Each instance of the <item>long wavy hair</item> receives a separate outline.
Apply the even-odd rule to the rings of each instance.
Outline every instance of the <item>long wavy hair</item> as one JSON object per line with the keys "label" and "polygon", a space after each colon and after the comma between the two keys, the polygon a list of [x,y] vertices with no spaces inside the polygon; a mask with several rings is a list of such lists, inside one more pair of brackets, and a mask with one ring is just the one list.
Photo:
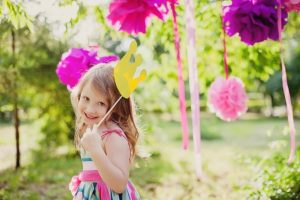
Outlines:
{"label": "long wavy hair", "polygon": [[[79,82],[76,87],[72,90],[71,95],[71,101],[76,115],[75,130],[74,142],[78,151],[80,148],[80,140],[86,130],[87,126],[83,121],[77,109],[81,94],[84,87],[88,82],[91,82],[92,86],[98,91],[106,96],[106,100],[108,104],[108,111],[115,102],[116,102],[121,95],[116,86],[113,75],[113,67],[109,64],[98,64],[87,71],[81,78]],[[114,122],[122,129],[126,136],[129,143],[130,151],[130,155],[131,160],[135,157],[136,153],[136,146],[139,136],[139,132],[136,123],[136,115],[134,102],[130,96],[128,99],[122,98],[117,104],[108,116],[106,117],[105,122],[112,121]]]}

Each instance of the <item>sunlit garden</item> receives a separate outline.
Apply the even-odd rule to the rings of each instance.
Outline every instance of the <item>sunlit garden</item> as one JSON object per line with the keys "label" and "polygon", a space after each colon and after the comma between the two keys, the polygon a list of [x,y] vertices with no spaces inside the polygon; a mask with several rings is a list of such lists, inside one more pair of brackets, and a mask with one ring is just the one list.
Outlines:
{"label": "sunlit garden", "polygon": [[[115,59],[121,64],[132,49],[132,41],[137,42],[136,52],[127,63],[137,62],[139,53],[142,59],[135,73],[136,77],[146,71],[146,76],[138,80],[138,84],[130,94],[135,103],[137,125],[140,133],[137,145],[140,152],[131,164],[129,177],[143,200],[238,200],[242,199],[257,200],[300,200],[300,151],[299,145],[300,113],[300,1],[286,0],[279,4],[276,0],[265,1],[235,0],[221,1],[205,0],[201,1],[145,0],[102,0],[76,1],[72,0],[46,1],[20,1],[0,0],[0,200],[28,199],[33,200],[73,199],[69,186],[73,176],[83,170],[83,164],[74,144],[74,135],[76,131],[76,119],[70,95],[82,75],[99,62]],[[69,67],[70,72],[60,71]],[[121,97],[125,98],[119,86]]]}

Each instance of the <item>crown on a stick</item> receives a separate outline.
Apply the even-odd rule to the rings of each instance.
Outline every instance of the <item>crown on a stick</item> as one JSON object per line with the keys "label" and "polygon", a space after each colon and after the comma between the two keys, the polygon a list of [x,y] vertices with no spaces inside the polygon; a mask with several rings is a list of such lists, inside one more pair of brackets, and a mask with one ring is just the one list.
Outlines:
{"label": "crown on a stick", "polygon": [[140,76],[134,77],[134,76],[138,66],[142,64],[142,58],[140,54],[136,54],[136,55],[133,62],[131,62],[131,57],[133,56],[137,49],[137,43],[133,40],[130,45],[130,47],[128,51],[116,65],[114,69],[114,76],[117,87],[121,94],[124,98],[128,98],[133,91],[137,88],[138,84],[146,78],[146,71],[144,68],[139,75]]}

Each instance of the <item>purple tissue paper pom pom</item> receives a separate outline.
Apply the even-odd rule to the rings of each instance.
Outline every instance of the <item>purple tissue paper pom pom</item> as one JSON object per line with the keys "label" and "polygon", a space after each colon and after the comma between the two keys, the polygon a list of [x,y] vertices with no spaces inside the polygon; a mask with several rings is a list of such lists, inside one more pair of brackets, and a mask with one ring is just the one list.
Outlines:
{"label": "purple tissue paper pom pom", "polygon": [[[249,45],[253,45],[258,42],[261,42],[268,39],[277,40],[279,39],[278,29],[277,22],[277,7],[278,5],[277,0],[233,0],[231,5],[224,7],[224,23],[226,32],[230,37],[238,33],[240,37],[243,42]],[[287,11],[284,9],[282,9],[281,19],[282,25],[282,30],[287,21]]]}

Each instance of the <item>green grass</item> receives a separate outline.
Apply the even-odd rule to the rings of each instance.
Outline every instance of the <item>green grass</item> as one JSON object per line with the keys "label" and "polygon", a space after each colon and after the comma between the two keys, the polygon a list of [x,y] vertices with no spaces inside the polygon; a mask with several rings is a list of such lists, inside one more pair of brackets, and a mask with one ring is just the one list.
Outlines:
{"label": "green grass", "polygon": [[68,184],[70,177],[76,173],[80,169],[81,165],[78,159],[76,159],[73,157],[60,157],[48,158],[45,156],[25,167],[17,171],[10,169],[5,171],[1,173],[1,178],[0,185],[2,185],[0,195],[0,199],[28,199],[30,200],[41,199],[41,195],[45,199],[70,199],[71,197],[68,192]]}
{"label": "green grass", "polygon": [[[39,147],[38,144],[39,140],[42,138],[42,134],[39,132],[39,128],[41,123],[40,121],[37,121],[33,123],[22,123],[19,129],[20,134],[20,138],[21,160],[21,164],[25,164],[30,163],[32,158],[31,155],[30,151]],[[0,127],[0,158],[1,162],[0,167],[0,171],[3,169],[8,167],[12,165],[15,161],[15,142],[16,144],[14,126],[11,124],[1,124]]]}
{"label": "green grass", "polygon": [[[181,127],[178,121],[164,119],[158,116],[147,115],[142,118],[145,135],[145,146],[152,155],[148,160],[137,159],[131,173],[131,179],[144,199],[166,199],[183,200],[194,199],[217,200],[234,200],[245,199],[253,189],[250,184],[255,175],[250,160],[258,161],[269,156],[276,151],[280,151],[288,157],[289,136],[284,129],[287,124],[287,119],[262,118],[238,121],[229,123],[221,121],[213,117],[203,116],[201,120],[202,128],[202,135],[201,156],[203,176],[200,182],[196,179],[195,172],[193,144],[191,140],[189,150],[181,150]],[[32,158],[30,164],[17,171],[10,169],[0,172],[0,199],[27,199],[31,200],[38,199],[71,199],[67,186],[69,181],[82,167],[78,156],[68,154],[58,156],[44,153]],[[33,124],[23,127],[33,134],[28,142],[41,135],[37,132],[38,124]],[[4,144],[12,144],[14,139],[2,138]],[[300,121],[296,120],[297,131],[300,127]],[[0,129],[0,133],[7,128],[2,125]],[[268,147],[272,143],[272,148]]]}

